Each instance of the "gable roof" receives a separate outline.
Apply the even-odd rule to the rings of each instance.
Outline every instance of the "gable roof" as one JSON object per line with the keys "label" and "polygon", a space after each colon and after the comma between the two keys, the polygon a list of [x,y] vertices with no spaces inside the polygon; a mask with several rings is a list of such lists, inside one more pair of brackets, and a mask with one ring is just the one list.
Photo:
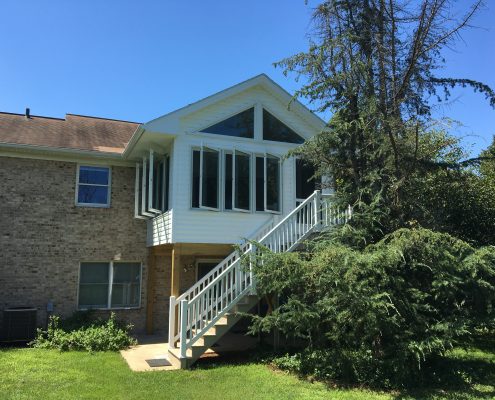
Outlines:
{"label": "gable roof", "polygon": [[294,112],[302,119],[317,131],[322,130],[326,124],[323,120],[310,110],[274,81],[263,73],[204,98],[188,105],[156,118],[144,124],[138,129],[130,140],[124,152],[124,156],[132,153],[135,146],[145,132],[163,132],[164,127],[168,133],[174,136],[179,132],[179,122],[180,118],[190,114],[235,95],[257,86],[263,88],[282,102],[290,106],[290,111]]}
{"label": "gable roof", "polygon": [[121,155],[130,139],[140,124],[135,122],[131,122],[71,114],[67,114],[65,119],[36,116],[27,117],[23,114],[0,112],[0,145],[15,145],[35,147],[91,151]]}
{"label": "gable roof", "polygon": [[247,90],[252,87],[259,86],[263,87],[288,105],[292,101],[290,106],[292,111],[295,111],[311,125],[320,128],[325,127],[325,122],[319,117],[305,106],[279,85],[265,74],[261,74],[209,96],[159,117],[152,120],[143,125],[143,129],[151,128],[155,122],[166,119],[179,118],[186,115],[241,92]]}

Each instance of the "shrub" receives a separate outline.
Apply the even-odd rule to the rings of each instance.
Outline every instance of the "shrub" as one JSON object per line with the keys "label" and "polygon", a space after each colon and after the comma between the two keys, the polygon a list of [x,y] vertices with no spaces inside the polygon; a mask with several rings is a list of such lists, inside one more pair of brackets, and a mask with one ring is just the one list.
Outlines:
{"label": "shrub", "polygon": [[117,351],[128,347],[137,343],[128,333],[133,326],[129,325],[124,327],[116,321],[114,313],[112,313],[109,319],[105,321],[99,320],[93,321],[87,319],[87,315],[80,314],[66,322],[66,326],[71,328],[63,328],[64,324],[60,320],[58,316],[51,316],[47,331],[39,329],[35,340],[31,343],[33,347],[40,348],[44,348],[57,349],[61,351],[80,350],[88,351],[92,352],[97,351]]}
{"label": "shrub", "polygon": [[276,328],[289,337],[306,338],[307,348],[293,356],[287,356],[275,361],[281,367],[322,378],[390,387],[418,383],[424,378],[423,373],[428,364],[458,343],[465,342],[476,329],[483,326],[493,329],[495,297],[495,248],[489,247],[476,250],[466,243],[451,236],[424,229],[401,229],[387,236],[383,240],[361,252],[332,242],[320,242],[308,253],[283,255],[261,252],[262,264],[256,265],[257,289],[260,295],[277,294],[282,300],[281,305],[266,317],[254,317],[251,330],[266,332]]}

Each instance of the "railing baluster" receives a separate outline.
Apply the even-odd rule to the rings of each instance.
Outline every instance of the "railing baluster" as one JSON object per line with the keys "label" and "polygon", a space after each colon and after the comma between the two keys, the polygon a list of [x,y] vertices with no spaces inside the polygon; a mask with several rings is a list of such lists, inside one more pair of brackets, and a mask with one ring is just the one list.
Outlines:
{"label": "railing baluster", "polygon": [[[185,293],[177,298],[171,296],[169,308],[169,342],[172,347],[179,341],[181,357],[185,357],[190,346],[226,312],[232,308],[247,290],[255,291],[254,261],[263,262],[251,256],[258,254],[258,249],[247,241],[240,248],[240,253],[232,253],[215,268]],[[260,230],[258,236],[254,238],[273,252],[282,252],[292,250],[297,243],[304,237],[314,231],[343,222],[347,222],[351,218],[352,208],[348,207],[341,211],[339,207],[332,207],[328,195],[322,195],[318,190],[317,190],[277,224],[270,223],[267,227]],[[240,254],[249,256],[249,270],[245,270],[240,261]]]}

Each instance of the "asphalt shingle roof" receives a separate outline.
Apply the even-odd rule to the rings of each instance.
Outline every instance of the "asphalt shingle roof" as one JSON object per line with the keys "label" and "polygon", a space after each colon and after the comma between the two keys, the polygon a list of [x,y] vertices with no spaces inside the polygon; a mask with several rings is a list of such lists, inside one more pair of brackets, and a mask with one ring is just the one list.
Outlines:
{"label": "asphalt shingle roof", "polygon": [[23,114],[0,112],[0,143],[41,146],[54,148],[77,149],[121,154],[140,123],[70,114],[66,114],[66,118],[62,119],[38,116],[32,116],[28,118]]}

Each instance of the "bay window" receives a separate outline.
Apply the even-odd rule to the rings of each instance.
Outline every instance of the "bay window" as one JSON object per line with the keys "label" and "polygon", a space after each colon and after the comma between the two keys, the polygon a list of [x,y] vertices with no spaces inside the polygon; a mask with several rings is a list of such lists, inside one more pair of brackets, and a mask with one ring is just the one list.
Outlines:
{"label": "bay window", "polygon": [[106,308],[126,308],[139,307],[140,303],[141,283],[141,264],[133,262],[82,262],[80,265],[79,294],[78,305],[79,309]]}

